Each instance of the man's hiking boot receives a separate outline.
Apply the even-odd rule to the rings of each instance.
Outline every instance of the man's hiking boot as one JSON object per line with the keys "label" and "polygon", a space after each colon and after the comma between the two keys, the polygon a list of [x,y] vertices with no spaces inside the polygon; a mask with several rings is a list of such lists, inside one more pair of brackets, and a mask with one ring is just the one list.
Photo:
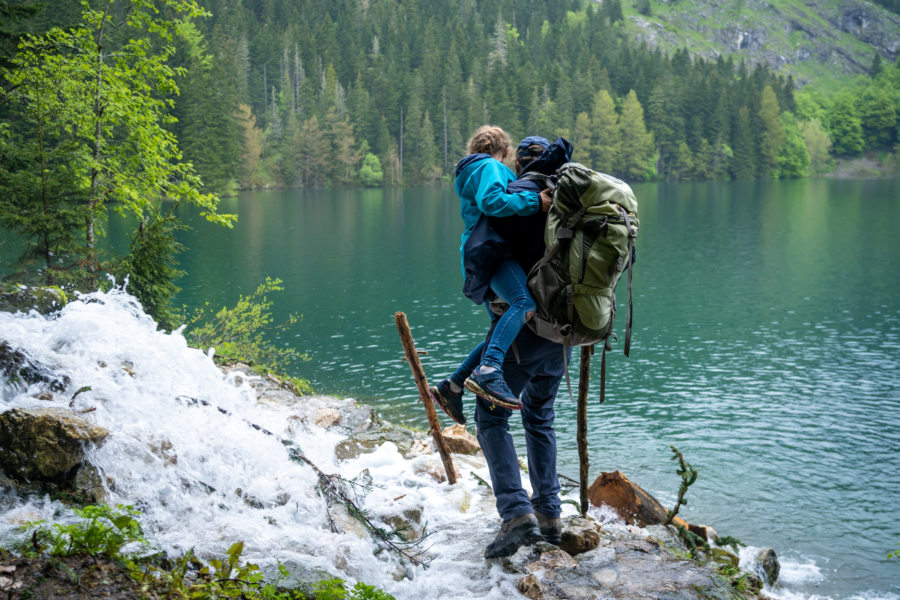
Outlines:
{"label": "man's hiking boot", "polygon": [[495,538],[487,547],[484,553],[484,557],[489,559],[510,556],[516,552],[522,545],[530,545],[542,540],[538,522],[534,514],[528,513],[503,522],[499,532]]}
{"label": "man's hiking boot", "polygon": [[522,408],[521,402],[513,395],[505,381],[501,370],[497,369],[482,373],[483,366],[479,366],[472,373],[470,377],[466,379],[465,384],[466,388],[491,403],[513,410],[518,410]]}
{"label": "man's hiking boot", "polygon": [[463,411],[462,394],[462,390],[457,393],[453,392],[448,379],[445,379],[436,386],[431,386],[430,391],[433,401],[453,420],[459,424],[466,424],[466,419]]}
{"label": "man's hiking boot", "polygon": [[561,519],[558,517],[554,518],[548,517],[536,511],[535,514],[539,525],[540,531],[545,541],[558,546],[561,542],[561,534],[562,530]]}

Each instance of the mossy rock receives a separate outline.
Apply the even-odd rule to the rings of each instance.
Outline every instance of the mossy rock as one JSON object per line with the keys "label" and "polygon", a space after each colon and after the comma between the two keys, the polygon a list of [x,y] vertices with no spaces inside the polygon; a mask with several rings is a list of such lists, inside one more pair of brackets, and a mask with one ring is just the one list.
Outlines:
{"label": "mossy rock", "polygon": [[0,288],[0,311],[7,312],[27,312],[34,310],[41,314],[50,314],[61,310],[67,303],[67,296],[61,288],[55,286],[43,287],[30,287],[13,284],[3,284]]}

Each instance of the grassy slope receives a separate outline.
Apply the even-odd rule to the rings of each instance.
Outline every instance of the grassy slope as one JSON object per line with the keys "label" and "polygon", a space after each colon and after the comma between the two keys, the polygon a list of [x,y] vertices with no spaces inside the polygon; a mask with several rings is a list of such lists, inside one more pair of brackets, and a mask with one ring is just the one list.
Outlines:
{"label": "grassy slope", "polygon": [[[626,0],[623,4],[628,29],[638,38],[657,44],[668,53],[684,46],[693,54],[711,58],[720,54],[754,62],[765,62],[782,74],[791,75],[800,83],[814,82],[815,86],[827,90],[845,84],[848,77],[861,72],[869,66],[875,51],[874,47],[834,27],[830,21],[838,18],[848,3],[841,0],[711,0],[682,0],[669,3],[651,0],[652,13],[649,18],[636,12],[631,3]],[[897,16],[872,3],[860,2],[869,10],[883,17],[888,26],[887,32],[897,39],[900,35]],[[748,49],[738,50],[736,41],[741,32],[749,32],[755,43]],[[648,35],[648,29],[656,33]]]}

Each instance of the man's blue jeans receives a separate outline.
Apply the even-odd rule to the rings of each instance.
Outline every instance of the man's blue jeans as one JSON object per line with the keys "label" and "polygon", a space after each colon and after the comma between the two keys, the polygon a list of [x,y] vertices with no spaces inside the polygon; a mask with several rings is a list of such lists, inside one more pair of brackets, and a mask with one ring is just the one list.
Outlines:
{"label": "man's blue jeans", "polygon": [[555,433],[553,427],[555,415],[553,405],[564,371],[563,346],[538,337],[526,327],[515,339],[520,362],[516,362],[515,353],[509,352],[503,364],[503,372],[510,389],[523,403],[521,414],[527,448],[529,476],[533,492],[530,499],[522,486],[520,469],[512,437],[509,432],[509,418],[513,411],[477,399],[475,415],[478,439],[487,460],[498,512],[504,521],[536,510],[551,519],[560,515],[559,485],[556,467],[557,453]]}

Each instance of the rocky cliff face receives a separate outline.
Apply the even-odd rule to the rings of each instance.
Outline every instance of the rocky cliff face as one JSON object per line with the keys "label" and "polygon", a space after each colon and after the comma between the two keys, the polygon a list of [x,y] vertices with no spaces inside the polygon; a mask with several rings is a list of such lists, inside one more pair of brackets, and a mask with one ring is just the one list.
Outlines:
{"label": "rocky cliff face", "polygon": [[664,4],[649,16],[637,15],[627,18],[629,27],[640,41],[669,52],[686,46],[691,54],[714,60],[720,56],[742,58],[753,64],[762,63],[785,75],[791,74],[801,83],[820,77],[838,77],[867,72],[876,51],[886,60],[894,63],[900,55],[900,16],[873,3],[861,0],[840,1],[828,0],[783,1],[749,0],[664,0]]}

